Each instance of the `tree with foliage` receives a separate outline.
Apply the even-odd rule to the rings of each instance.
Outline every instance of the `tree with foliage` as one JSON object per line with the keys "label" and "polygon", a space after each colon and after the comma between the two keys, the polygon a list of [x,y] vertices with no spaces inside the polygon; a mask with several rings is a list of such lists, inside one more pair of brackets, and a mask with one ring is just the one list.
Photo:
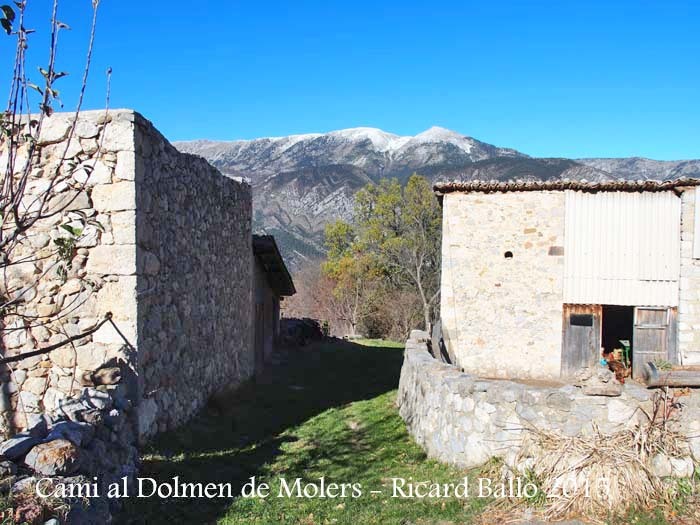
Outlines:
{"label": "tree with foliage", "polygon": [[358,232],[358,242],[362,251],[372,256],[374,263],[397,288],[412,288],[417,292],[422,308],[425,330],[429,329],[439,292],[440,251],[441,241],[441,212],[428,180],[414,173],[403,188],[396,179],[380,181],[378,185],[371,184],[359,191],[356,197],[356,220]]}
{"label": "tree with foliage", "polygon": [[[386,295],[401,296],[405,302],[412,292],[418,299],[424,325],[427,330],[433,318],[439,293],[440,247],[441,237],[441,212],[427,179],[414,173],[403,187],[396,179],[383,179],[377,184],[370,184],[356,194],[355,217],[354,226],[339,220],[326,228],[326,244],[329,256],[324,266],[324,272],[338,283],[346,283],[341,287],[343,295],[353,290],[344,288],[354,282],[354,311],[367,313],[369,299],[375,305],[379,303],[387,304]],[[381,287],[367,285],[380,277],[384,280]],[[406,325],[412,318],[410,313],[401,317],[401,324]]]}
{"label": "tree with foliage", "polygon": [[333,302],[338,320],[348,325],[350,329],[350,335],[356,335],[358,326],[362,319],[368,315],[373,303],[373,294],[378,273],[370,257],[357,249],[355,232],[352,226],[342,221],[328,224],[325,230],[325,243],[328,253],[327,259],[322,266],[323,273],[335,284],[332,292]]}

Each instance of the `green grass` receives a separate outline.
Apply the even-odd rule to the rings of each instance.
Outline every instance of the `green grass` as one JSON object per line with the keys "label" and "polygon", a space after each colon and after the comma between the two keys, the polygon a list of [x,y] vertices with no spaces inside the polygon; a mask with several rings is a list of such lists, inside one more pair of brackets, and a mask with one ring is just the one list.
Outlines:
{"label": "green grass", "polygon": [[405,343],[393,341],[380,339],[359,339],[352,342],[365,346],[368,346],[376,348],[388,348],[403,349]]}
{"label": "green grass", "polygon": [[[432,525],[453,525],[469,523],[482,512],[480,523],[489,523],[488,499],[391,499],[391,477],[442,483],[459,482],[466,473],[428,459],[423,451],[410,438],[395,406],[396,391],[403,354],[401,345],[387,341],[362,340],[319,344],[290,355],[290,365],[274,369],[255,385],[249,385],[236,395],[225,414],[205,413],[180,430],[163,435],[146,450],[140,475],[168,483],[175,476],[188,483],[231,483],[235,497],[251,476],[271,486],[268,498],[131,499],[119,519],[121,523],[176,524],[219,523],[229,525],[245,524]],[[297,477],[317,484],[321,476],[329,483],[360,483],[363,495],[358,498],[278,498],[280,476],[292,484]],[[611,524],[661,525],[668,523],[661,509],[629,512],[609,520]],[[481,475],[489,475],[487,465]]]}
{"label": "green grass", "polygon": [[[162,500],[155,498],[132,500],[121,518],[124,523],[325,524],[353,524],[432,523],[440,519],[464,524],[486,500],[392,499],[389,477],[399,477],[440,482],[459,482],[465,473],[426,459],[425,454],[409,437],[395,406],[396,388],[402,360],[402,347],[395,343],[364,341],[320,345],[291,356],[289,365],[260,384],[239,394],[227,415],[203,415],[181,430],[164,435],[153,444],[145,457],[140,476],[168,482],[174,475],[186,482],[233,482],[235,495],[251,476],[271,485],[271,496],[264,499],[257,498]],[[331,499],[278,498],[279,478],[283,477],[291,484],[297,477],[316,482],[322,475],[328,483],[361,483],[363,495],[359,498]],[[370,490],[382,490],[382,495],[371,495]]]}
{"label": "green grass", "polygon": [[[361,483],[363,495],[359,498],[323,499],[270,498],[263,500],[239,499],[228,508],[220,523],[229,524],[258,523],[302,523],[375,524],[400,523],[404,520],[465,520],[478,506],[458,500],[404,500],[391,498],[391,477],[446,483],[458,481],[464,474],[426,459],[424,453],[407,437],[403,421],[394,412],[394,391],[367,401],[361,401],[340,409],[331,409],[286,433],[291,440],[282,446],[282,453],[274,462],[262,468],[262,478],[271,480],[272,494],[279,494],[278,476],[284,476],[288,481],[298,477],[317,482],[319,477],[324,476],[328,481]],[[370,494],[371,490],[381,490],[383,494]]]}

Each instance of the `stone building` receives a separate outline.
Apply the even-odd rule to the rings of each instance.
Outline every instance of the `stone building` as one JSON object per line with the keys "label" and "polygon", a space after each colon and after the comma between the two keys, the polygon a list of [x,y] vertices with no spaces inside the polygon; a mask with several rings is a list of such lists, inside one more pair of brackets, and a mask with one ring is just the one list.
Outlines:
{"label": "stone building", "polygon": [[280,303],[284,298],[296,294],[294,284],[273,236],[269,235],[253,235],[253,251],[255,259],[254,314],[255,333],[254,338],[256,372],[262,371],[264,364],[270,357],[279,339],[280,327]]}
{"label": "stone building", "polygon": [[84,111],[71,134],[71,115],[57,114],[46,120],[40,136],[41,160],[30,181],[28,198],[46,189],[46,178],[65,153],[64,175],[55,189],[55,199],[71,203],[62,215],[39,222],[23,247],[36,255],[31,262],[9,268],[2,284],[5,290],[19,290],[24,279],[48,270],[42,263],[55,249],[54,241],[66,235],[64,225],[82,217],[91,219],[76,241],[64,276],[49,272],[38,290],[24,291],[23,313],[47,319],[62,307],[66,314],[52,324],[15,322],[2,339],[2,354],[7,357],[55,344],[92,327],[110,311],[116,327],[108,323],[89,336],[44,355],[18,361],[1,373],[0,411],[5,432],[25,429],[38,414],[59,411],[64,401],[87,387],[86,394],[91,396],[90,377],[105,367],[122,367],[121,383],[112,385],[134,410],[133,433],[141,439],[182,424],[204,405],[213,392],[237,385],[254,373],[253,328],[253,259],[251,247],[251,188],[247,183],[224,176],[200,157],[178,152],[144,117],[130,110]]}
{"label": "stone building", "polygon": [[439,183],[434,187],[443,207],[441,314],[443,335],[448,353],[467,372],[485,377],[551,379],[569,376],[599,361],[603,347],[610,350],[630,341],[633,377],[641,374],[645,362],[658,360],[685,365],[700,365],[700,192],[696,178],[670,181],[615,181],[594,183],[563,181],[517,183],[472,181]]}

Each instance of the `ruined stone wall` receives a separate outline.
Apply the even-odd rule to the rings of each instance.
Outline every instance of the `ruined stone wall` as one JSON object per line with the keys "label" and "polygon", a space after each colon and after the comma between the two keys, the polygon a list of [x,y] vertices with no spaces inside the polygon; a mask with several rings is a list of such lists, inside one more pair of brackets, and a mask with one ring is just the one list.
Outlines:
{"label": "ruined stone wall", "polygon": [[254,361],[252,334],[253,294],[253,263],[251,233],[252,204],[250,186],[222,175],[200,157],[179,153],[144,119],[136,121],[136,256],[138,299],[138,371],[140,392],[139,423],[141,433],[147,435],[178,426],[204,405],[211,394],[226,387],[235,387],[254,373]]}
{"label": "ruined stone wall", "polygon": [[[479,466],[493,457],[503,457],[509,463],[517,456],[528,428],[537,428],[568,436],[590,435],[596,426],[602,434],[610,434],[636,424],[644,419],[644,412],[651,413],[653,392],[631,382],[623,386],[621,395],[617,397],[589,396],[576,386],[549,386],[503,380],[488,380],[461,372],[459,368],[437,361],[428,351],[425,341],[427,334],[415,330],[406,346],[400,379],[397,402],[401,416],[405,421],[409,432],[430,457],[465,468]],[[695,390],[683,398],[680,418],[671,424],[688,437],[689,448],[686,455],[670,462],[674,470],[672,474],[681,477],[693,476],[693,460],[700,464],[700,391]]]}
{"label": "ruined stone wall", "polygon": [[[0,372],[0,409],[3,433],[13,433],[33,425],[41,413],[58,415],[65,399],[85,389],[119,391],[136,409],[131,434],[145,437],[182,423],[204,404],[211,392],[239,383],[252,374],[252,288],[251,193],[249,185],[223,176],[201,158],[177,152],[147,120],[130,110],[84,112],[69,142],[70,116],[58,113],[46,122],[41,136],[41,160],[31,178],[26,206],[46,188],[49,174],[65,151],[62,179],[55,189],[55,202],[70,202],[67,212],[45,219],[30,231],[22,249],[34,255],[31,262],[9,268],[2,277],[3,293],[22,293],[22,312],[42,322],[15,323],[3,332],[2,352],[6,357],[58,343],[95,325],[109,311],[121,335],[108,323],[92,335],[44,355],[23,360]],[[68,236],[64,225],[80,225],[86,216],[90,223],[83,228],[67,261],[55,265],[56,240]],[[38,287],[22,288],[21,284],[44,272]],[[94,374],[115,366],[121,368],[121,376]],[[43,320],[60,309],[62,318],[46,326]]]}
{"label": "ruined stone wall", "polygon": [[[457,363],[467,371],[490,377],[531,378],[559,378],[561,356],[564,223],[565,205],[564,192],[534,191],[501,193],[447,193],[443,199],[443,222],[441,300],[441,314],[443,330],[449,349],[456,357]],[[505,258],[506,251],[513,253],[511,258]]]}
{"label": "ruined stone wall", "polygon": [[700,328],[700,259],[693,258],[693,245],[695,237],[695,218],[696,187],[690,187],[684,189],[681,195],[681,250],[680,287],[678,317],[678,340],[680,356],[683,364],[690,365],[700,365],[700,336],[696,333]]}

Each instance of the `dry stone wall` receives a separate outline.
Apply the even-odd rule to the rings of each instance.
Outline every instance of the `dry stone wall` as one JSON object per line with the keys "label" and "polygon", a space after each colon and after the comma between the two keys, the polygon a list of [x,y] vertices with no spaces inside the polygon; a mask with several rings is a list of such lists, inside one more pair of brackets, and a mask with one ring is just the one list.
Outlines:
{"label": "dry stone wall", "polygon": [[[37,222],[18,248],[18,256],[27,256],[30,260],[19,265],[7,267],[1,282],[5,294],[21,294],[22,301],[18,308],[25,317],[25,321],[14,319],[5,327],[2,354],[8,357],[59,343],[92,327],[110,310],[127,340],[135,342],[136,326],[136,281],[127,268],[129,259],[135,257],[135,242],[127,236],[130,226],[119,221],[120,214],[134,214],[134,202],[126,192],[117,203],[109,199],[110,189],[134,184],[125,159],[133,156],[133,112],[87,112],[77,123],[73,138],[67,141],[71,125],[70,116],[59,114],[45,121],[40,138],[41,156],[31,176],[25,201],[27,209],[35,205],[35,199],[47,189],[51,177],[65,152],[60,178],[48,207],[50,211],[65,206],[65,211]],[[24,359],[0,370],[1,389],[0,402],[4,431],[10,433],[33,426],[41,413],[54,414],[64,401],[85,386],[95,386],[89,376],[108,363],[122,363],[126,369],[135,368],[135,361],[110,325],[105,325],[92,335],[47,354]],[[83,229],[65,261],[56,261],[57,242],[71,238],[64,225]],[[79,223],[85,216],[93,223],[86,225]],[[2,156],[4,169],[7,157],[4,150]]]}
{"label": "dry stone wall", "polygon": [[[62,407],[85,388],[100,390],[119,389],[135,408],[129,419],[132,436],[146,437],[182,423],[204,404],[209,394],[247,379],[253,373],[252,311],[251,189],[246,183],[223,176],[201,158],[176,151],[148,121],[131,110],[83,112],[69,141],[71,119],[59,113],[46,121],[40,139],[42,156],[31,178],[26,207],[47,188],[48,177],[65,152],[64,175],[49,206],[69,203],[65,212],[41,221],[29,234],[22,247],[33,255],[31,262],[8,268],[2,278],[3,292],[22,294],[22,313],[43,320],[61,310],[61,319],[51,323],[14,321],[3,331],[2,354],[9,357],[58,343],[95,325],[109,311],[118,330],[108,322],[94,334],[45,355],[22,360],[0,371],[0,431],[8,435],[34,426],[42,414],[59,418]],[[84,223],[85,216],[89,220],[71,250],[62,272],[48,263],[56,250],[56,240],[66,237],[65,225]],[[22,286],[45,273],[38,285]]]}
{"label": "dry stone wall", "polygon": [[[572,385],[550,386],[504,380],[483,379],[463,372],[458,368],[435,360],[427,349],[427,333],[414,331],[406,346],[400,379],[397,403],[409,432],[431,457],[460,467],[469,468],[481,465],[494,456],[511,461],[517,456],[528,428],[549,430],[569,436],[586,435],[594,432],[594,425],[604,434],[610,434],[636,424],[645,417],[642,409],[651,414],[653,392],[633,383],[625,384],[619,396],[589,396],[580,388]],[[689,448],[688,455],[673,462],[675,471],[667,475],[688,476],[693,474],[693,460],[700,465],[700,391],[695,390],[682,398],[682,409],[678,420],[672,424],[688,437]]]}
{"label": "dry stone wall", "polygon": [[142,118],[136,121],[136,261],[138,300],[138,371],[140,398],[139,417],[141,434],[148,435],[178,426],[199,410],[211,395],[221,389],[238,385],[254,373],[254,359],[252,339],[253,263],[251,236],[252,207],[250,186],[222,175],[201,157],[179,153]]}
{"label": "dry stone wall", "polygon": [[[252,319],[253,266],[251,236],[251,188],[246,183],[223,176],[200,157],[179,153],[147,120],[133,111],[83,112],[71,136],[72,121],[68,115],[56,115],[45,121],[39,140],[40,152],[22,205],[29,209],[48,188],[53,173],[60,173],[48,208],[61,211],[38,222],[19,243],[16,260],[26,256],[26,261],[6,268],[0,283],[0,296],[19,298],[18,316],[5,316],[0,351],[5,358],[58,344],[95,326],[110,312],[113,319],[91,334],[45,354],[20,360],[0,369],[0,435],[8,439],[0,440],[0,489],[32,493],[39,478],[51,477],[55,483],[97,482],[102,488],[124,476],[133,477],[138,469],[138,441],[181,424],[201,408],[213,393],[237,386],[253,374]],[[82,500],[66,500],[64,519],[70,523],[108,523],[119,507],[118,500],[93,499],[87,507]],[[7,154],[0,149],[0,166],[7,166]],[[64,257],[56,256],[59,245],[66,246]],[[18,521],[32,521],[22,514]],[[22,165],[23,150],[16,165]]]}

